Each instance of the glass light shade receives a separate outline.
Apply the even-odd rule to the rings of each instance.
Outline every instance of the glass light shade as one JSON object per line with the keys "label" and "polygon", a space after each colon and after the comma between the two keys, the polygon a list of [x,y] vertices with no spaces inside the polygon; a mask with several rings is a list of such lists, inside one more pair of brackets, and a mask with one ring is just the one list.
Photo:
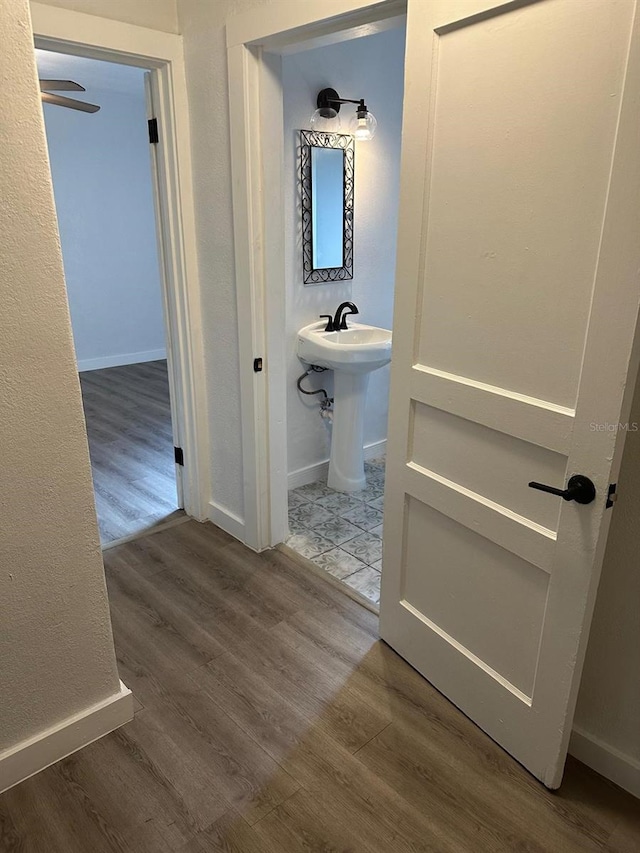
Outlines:
{"label": "glass light shade", "polygon": [[350,122],[350,131],[354,136],[357,141],[369,141],[374,137],[377,126],[377,120],[371,112],[367,111],[357,110]]}
{"label": "glass light shade", "polygon": [[310,120],[310,126],[311,130],[321,132],[338,133],[341,129],[341,122],[340,117],[337,111],[330,107],[323,107],[316,110],[313,114]]}

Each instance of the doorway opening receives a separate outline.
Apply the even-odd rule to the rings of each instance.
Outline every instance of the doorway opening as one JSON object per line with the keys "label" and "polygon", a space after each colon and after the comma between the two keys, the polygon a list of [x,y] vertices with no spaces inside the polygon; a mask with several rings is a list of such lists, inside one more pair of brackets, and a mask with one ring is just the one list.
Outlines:
{"label": "doorway opening", "polygon": [[[324,330],[327,319],[319,321],[319,315],[334,317],[339,306],[344,305],[342,317],[350,330],[367,326],[392,330],[400,169],[406,19],[399,15],[381,31],[336,33],[333,43],[300,42],[281,57],[284,152],[284,221],[285,289],[284,333],[286,354],[286,484],[273,499],[283,503],[288,492],[286,546],[378,607],[382,564],[383,503],[390,364],[384,362],[360,378],[357,392],[352,383],[342,392],[338,372],[316,366],[297,354],[298,331],[317,322]],[[308,134],[318,92],[329,84],[342,98],[365,98],[369,111],[379,119],[374,139],[351,143],[349,121],[356,109],[344,104],[339,114],[324,120],[324,133]],[[333,416],[348,401],[338,395],[363,395],[363,422],[354,441],[358,445],[339,456],[345,424]],[[350,278],[334,277],[321,258],[343,258],[345,236],[352,239]],[[302,246],[304,199],[311,194],[312,254]],[[344,226],[342,189],[353,181],[353,215]],[[321,156],[345,164],[334,177],[322,168]],[[331,206],[330,182],[339,185],[341,203]],[[346,427],[355,430],[356,412]],[[309,183],[302,177],[307,162]],[[340,148],[347,140],[348,156]]]}
{"label": "doorway opening", "polygon": [[[34,49],[60,55],[66,63],[96,61],[95,68],[103,67],[115,86],[133,73],[143,78],[144,107],[130,132],[143,138],[141,158],[131,182],[147,181],[144,211],[148,228],[144,240],[130,242],[128,249],[139,269],[129,290],[140,296],[138,278],[152,277],[146,266],[154,267],[156,292],[160,294],[153,307],[143,306],[133,324],[123,304],[119,333],[130,334],[147,322],[147,311],[154,316],[154,334],[119,348],[120,354],[143,353],[142,357],[126,358],[107,367],[95,361],[79,365],[85,399],[105,395],[100,386],[100,370],[137,372],[145,391],[140,394],[130,383],[121,407],[128,416],[134,408],[143,421],[120,431],[119,446],[111,445],[105,455],[110,473],[117,473],[121,462],[128,480],[139,481],[151,498],[162,495],[165,507],[147,504],[149,511],[139,527],[143,528],[181,506],[187,516],[202,520],[207,516],[208,496],[203,480],[208,452],[202,342],[200,335],[200,308],[192,182],[189,120],[182,40],[177,36],[36,4],[32,12]],[[51,105],[63,127],[71,127],[66,114],[90,121],[106,114],[106,106],[95,116]],[[100,104],[100,96],[92,100],[91,92],[56,91],[57,79],[48,87],[56,95]],[[123,437],[136,437],[139,443],[133,463],[126,459]],[[102,162],[93,149],[80,151],[83,158],[96,161],[96,170],[88,172],[90,181],[96,177]],[[81,188],[99,209],[102,204],[101,194],[86,186]],[[63,233],[63,252],[67,278],[76,258],[66,258]],[[104,408],[111,429],[118,430],[116,415]],[[78,336],[74,329],[78,359],[90,359],[92,353],[80,353]],[[136,250],[144,241],[147,247],[147,264],[141,264],[142,253]],[[123,220],[131,213],[121,204],[115,208]],[[149,454],[149,440],[154,430],[157,447]],[[152,469],[161,454],[163,471]],[[75,253],[84,250],[77,242],[71,245]],[[74,72],[55,75],[73,78]],[[105,134],[113,133],[113,126],[106,127]],[[109,246],[109,232],[102,237]],[[97,359],[105,353],[93,353]]]}
{"label": "doorway opening", "polygon": [[[344,301],[353,301],[356,286],[359,316],[348,318],[389,330],[392,322],[396,213],[376,207],[368,193],[374,186],[380,197],[394,194],[392,172],[399,167],[406,16],[406,3],[394,1],[351,9],[342,16],[323,21],[320,30],[311,10],[292,15],[286,30],[280,22],[239,16],[227,28],[230,91],[235,253],[237,275],[241,380],[245,542],[256,551],[285,544],[302,520],[289,517],[288,493],[308,485],[308,494],[292,495],[292,507],[309,501],[314,483],[321,482],[316,498],[343,501],[345,496],[323,493],[329,453],[328,429],[317,413],[317,406],[306,406],[295,384],[307,367],[297,356],[295,339],[298,328],[334,310]],[[370,220],[373,245],[364,246],[355,241],[354,282],[304,287],[300,230],[299,148],[297,132],[308,127],[319,91],[337,86],[341,97],[367,98],[373,112],[377,87],[357,72],[353,54],[377,38],[393,42],[392,80],[382,80],[378,120],[389,114],[381,139],[390,131],[396,151],[388,161],[374,140],[359,144],[370,147],[367,153],[355,151],[355,229],[360,215]],[[370,541],[372,528],[379,527],[383,491],[388,367],[372,374],[369,414],[373,413],[364,438],[370,500],[379,501],[356,534]],[[380,529],[373,547],[367,547],[367,559],[350,565],[373,576],[380,568]],[[365,278],[373,277],[377,258],[383,284],[374,301],[366,291]],[[330,62],[322,63],[323,48],[342,53],[340,80]],[[329,372],[307,376],[301,386],[308,390],[323,388]],[[255,354],[265,353],[267,368],[264,381],[251,370]],[[385,219],[392,222],[384,241],[389,250],[382,262],[379,250],[380,226]],[[297,449],[315,441],[315,458],[301,458]],[[379,574],[375,574],[368,603],[377,606]],[[288,78],[291,82],[292,101],[285,91]],[[318,68],[313,65],[314,56],[321,60]],[[326,394],[333,396],[331,383]],[[350,116],[345,113],[345,129]]]}
{"label": "doorway opening", "polygon": [[43,93],[43,108],[76,355],[86,421],[100,538],[103,547],[183,516],[182,469],[176,462],[179,432],[173,386],[167,359],[170,343],[161,276],[161,253],[154,209],[153,165],[150,153],[152,141],[147,116],[147,70],[96,59],[37,49],[36,58]]}
{"label": "doorway opening", "polygon": [[[144,69],[45,50],[35,50],[39,76],[46,95],[43,108],[76,355],[87,428],[99,530],[103,547],[183,515],[181,471],[175,463],[172,391],[167,362],[168,336],[164,311],[153,194]],[[49,94],[53,88],[66,92],[63,96]]]}

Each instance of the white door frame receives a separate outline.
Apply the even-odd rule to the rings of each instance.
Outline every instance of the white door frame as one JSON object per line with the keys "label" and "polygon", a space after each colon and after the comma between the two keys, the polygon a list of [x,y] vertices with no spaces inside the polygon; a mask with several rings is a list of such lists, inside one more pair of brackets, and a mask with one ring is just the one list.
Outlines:
{"label": "white door frame", "polygon": [[184,469],[182,479],[184,507],[187,514],[201,520],[207,517],[208,489],[203,473],[207,470],[208,447],[199,290],[192,183],[189,116],[182,40],[181,36],[32,2],[31,11],[35,45],[39,48],[146,68],[151,71],[151,95],[159,126],[160,144],[152,157],[157,191],[157,212],[158,247],[167,331],[168,366],[171,372],[172,408],[177,420],[173,427],[184,453]]}
{"label": "white door frame", "polygon": [[[303,40],[307,49],[340,40],[336,33],[371,34],[387,27],[386,22],[406,12],[406,0],[310,0],[296,4],[283,0],[228,19],[227,30],[235,255],[240,367],[245,523],[245,543],[259,551],[283,541],[287,533],[287,472],[285,313],[285,289],[283,187],[284,132],[280,55],[294,51]],[[264,357],[264,372],[254,372],[254,358]]]}

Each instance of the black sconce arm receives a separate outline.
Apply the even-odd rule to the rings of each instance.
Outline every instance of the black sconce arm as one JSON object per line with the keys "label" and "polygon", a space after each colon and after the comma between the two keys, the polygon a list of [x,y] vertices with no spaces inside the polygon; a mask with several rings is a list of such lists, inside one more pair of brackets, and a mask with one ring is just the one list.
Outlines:
{"label": "black sconce arm", "polygon": [[350,99],[342,98],[338,95],[337,91],[331,88],[325,88],[318,93],[317,100],[317,109],[325,109],[333,104],[337,105],[335,108],[338,113],[340,110],[340,104],[351,103],[359,105],[359,110],[368,110],[363,99]]}

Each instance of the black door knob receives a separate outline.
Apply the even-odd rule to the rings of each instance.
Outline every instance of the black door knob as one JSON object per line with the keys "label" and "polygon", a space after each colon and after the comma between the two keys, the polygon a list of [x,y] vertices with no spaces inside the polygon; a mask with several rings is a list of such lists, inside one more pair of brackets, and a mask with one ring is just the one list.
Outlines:
{"label": "black door knob", "polygon": [[566,501],[575,501],[581,504],[586,504],[590,503],[595,499],[596,491],[594,484],[587,476],[577,474],[571,477],[568,482],[567,488],[563,490],[547,485],[535,482],[529,482],[529,487],[562,497]]}

